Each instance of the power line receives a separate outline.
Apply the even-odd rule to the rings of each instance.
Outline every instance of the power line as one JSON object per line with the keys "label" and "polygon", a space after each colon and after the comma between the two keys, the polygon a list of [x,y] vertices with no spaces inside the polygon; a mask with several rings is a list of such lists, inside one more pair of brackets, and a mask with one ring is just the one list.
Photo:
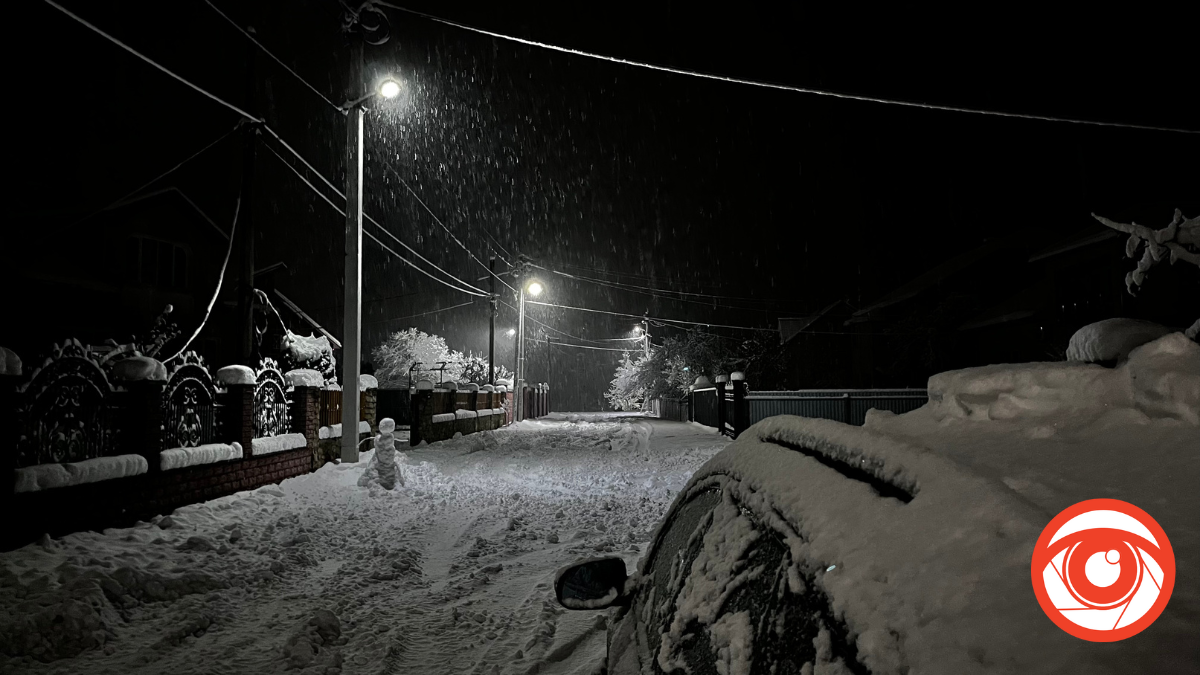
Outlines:
{"label": "power line", "polygon": [[[670,293],[676,293],[700,297],[709,297],[714,299],[732,296],[720,296],[698,293],[684,292],[650,288],[578,276],[555,270],[535,265],[535,266],[548,272],[568,278],[587,282],[602,286],[644,295],[663,300],[695,304],[707,307],[720,308],[754,312],[773,311],[770,307],[754,307],[750,306],[725,304],[685,298],[670,297],[663,294]],[[761,302],[787,302],[777,300],[744,298]]]}
{"label": "power line", "polygon": [[[242,125],[240,119],[238,124],[220,136],[186,158],[152,179],[112,202],[67,225],[62,229],[70,229],[90,219],[98,214],[116,206],[173,173],[222,141],[229,136]],[[59,229],[54,229],[41,235],[41,239],[56,233]],[[224,235],[228,238],[232,235]],[[218,228],[224,236],[223,231]]]}
{"label": "power line", "polygon": [[237,200],[229,237],[229,244],[219,274],[213,294],[206,308],[205,314],[193,333],[179,350],[173,355],[163,360],[164,364],[170,362],[184,353],[204,328],[210,316],[214,305],[220,293],[228,263],[230,258],[234,243],[242,197],[240,194]]}
{"label": "power line", "polygon": [[263,120],[222,99],[180,76],[112,36],[106,32],[65,8],[53,0],[43,0],[48,4],[76,21],[157,69],[208,98],[254,122],[262,122]]}
{"label": "power line", "polygon": [[639,319],[647,318],[668,324],[673,323],[691,325],[754,331],[775,331],[775,328],[760,328],[701,322],[677,320],[616,312],[605,310],[601,310],[526,300],[527,304],[553,307],[588,312],[599,313]]}
{"label": "power line", "polygon": [[577,348],[603,351],[620,352],[627,353],[633,351],[639,351],[641,350],[619,349],[579,345],[557,342],[551,342],[551,346],[557,346]]}
{"label": "power line", "polygon": [[1200,130],[1195,130],[1059,117],[1055,116],[1007,112],[866,96],[727,76],[636,61],[568,48],[507,35],[455,22],[433,15],[410,9],[379,0],[375,4],[422,17],[435,22],[491,37],[568,54],[663,72],[737,84],[865,102],[933,110],[1032,120],[1191,134],[1200,134]]}
{"label": "power line", "polygon": [[[757,302],[787,302],[787,300],[781,300],[765,298],[754,298],[742,296],[729,296],[650,287],[592,278],[567,273],[542,267],[546,271],[566,277],[625,289],[646,291],[655,294],[671,294],[718,299],[739,300]],[[723,306],[730,307],[728,304]]]}
{"label": "power line", "polygon": [[[373,224],[402,247],[424,262],[467,289],[469,294],[475,295],[490,296],[487,292],[466,282],[454,276],[423,256],[417,251],[394,235],[381,224],[368,214],[363,212],[364,219]],[[264,123],[263,128],[279,141],[281,145],[300,161],[327,186],[344,201],[346,196],[318,171],[297,151],[288,144],[272,129]],[[310,182],[305,181],[310,188],[317,190]],[[338,210],[344,214],[344,210]],[[370,235],[364,229],[364,233]]]}
{"label": "power line", "polygon": [[426,204],[421,198],[408,184],[390,162],[384,160],[385,165],[393,174],[402,185],[426,211],[468,255],[491,275],[514,292],[518,291],[506,282],[492,271],[489,265],[480,260],[443,222]]}
{"label": "power line", "polygon": [[365,322],[367,324],[372,324],[403,320],[422,317],[476,304],[473,300],[463,303],[412,315],[397,317],[392,317]]}
{"label": "power line", "polygon": [[[453,285],[433,275],[402,256],[386,245],[371,233],[364,230],[363,233],[384,249],[408,265],[432,279],[452,289],[477,297],[488,297],[487,294],[473,292]],[[297,169],[287,162],[270,146],[264,144],[266,148],[286,166],[307,186],[340,214],[345,217],[345,211],[331,200],[319,190],[304,176]]]}
{"label": "power line", "polygon": [[264,46],[249,32],[245,30],[209,0],[203,0],[208,6],[252,42],[263,52],[329,105],[339,112],[344,113],[343,109],[327,97]]}
{"label": "power line", "polygon": [[[591,340],[570,334],[560,330],[533,317],[526,314],[526,319],[527,319],[557,333],[566,337],[580,341],[587,342],[598,342],[595,340]],[[518,308],[515,307],[500,299],[499,303],[511,309],[515,312],[519,312]]]}

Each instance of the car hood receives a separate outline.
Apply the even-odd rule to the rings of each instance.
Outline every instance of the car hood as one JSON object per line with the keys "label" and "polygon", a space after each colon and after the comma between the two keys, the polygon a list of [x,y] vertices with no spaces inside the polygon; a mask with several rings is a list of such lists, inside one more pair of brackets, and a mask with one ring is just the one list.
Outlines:
{"label": "car hood", "polygon": [[[1033,364],[958,371],[931,379],[931,403],[905,415],[870,414],[865,427],[791,416],[772,417],[753,426],[697,473],[688,489],[724,475],[737,479],[738,498],[759,513],[775,514],[787,522],[793,559],[802,561],[856,641],[860,661],[874,673],[1191,673],[1200,659],[1200,578],[1200,489],[1200,428],[1177,401],[1200,393],[1200,372],[1189,380],[1187,361],[1167,369],[1169,382],[1130,384],[1138,372],[1077,364]],[[1142,508],[1164,528],[1174,550],[1178,574],[1171,600],[1156,622],[1140,633],[1120,642],[1090,643],[1067,634],[1046,618],[1035,596],[1029,571],[1037,537],[1059,510],[1094,497],[1120,499]],[[1138,405],[1135,387],[1155,387],[1173,394]],[[1197,352],[1176,345],[1189,360]]]}

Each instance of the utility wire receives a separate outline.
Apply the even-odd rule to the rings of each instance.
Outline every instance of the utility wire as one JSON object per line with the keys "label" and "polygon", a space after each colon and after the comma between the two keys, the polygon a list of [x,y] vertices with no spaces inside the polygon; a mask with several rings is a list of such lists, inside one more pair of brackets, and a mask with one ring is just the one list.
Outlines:
{"label": "utility wire", "polygon": [[666,294],[671,294],[718,299],[736,300],[773,303],[782,302],[780,300],[765,298],[754,298],[742,296],[730,296],[673,290],[669,289],[657,288],[593,278],[577,275],[542,267],[546,271],[566,277],[624,289],[646,291],[655,295]]}
{"label": "utility wire", "polygon": [[209,0],[203,0],[207,5],[259,48],[263,52],[329,105],[339,112],[344,114],[344,110],[327,97],[269,50],[251,34],[217,7]]}
{"label": "utility wire", "polygon": [[135,50],[131,47],[52,0],[43,0],[48,4],[81,24],[174,79],[191,88],[206,97],[220,104],[246,118],[254,122],[262,122],[261,119],[222,99],[180,76],[146,56]]}
{"label": "utility wire", "polygon": [[179,350],[172,356],[161,362],[165,364],[173,360],[183,354],[201,332],[210,316],[221,289],[235,239],[236,230],[242,198],[239,194],[235,207],[235,211],[229,237],[229,244],[219,274],[214,292],[206,308],[205,314],[193,333]]}
{"label": "utility wire", "polygon": [[557,346],[577,348],[603,351],[620,352],[626,352],[639,351],[641,350],[620,349],[600,347],[596,347],[584,345],[579,345],[557,342],[551,342],[551,346]]}
{"label": "utility wire", "polygon": [[459,308],[476,304],[474,300],[450,306],[421,313],[398,317],[392,317],[365,322],[367,324],[372,324],[403,320],[421,317],[448,311]]}
{"label": "utility wire", "polygon": [[[173,173],[222,141],[229,136],[241,126],[241,120],[235,126],[194,153],[157,176],[103,207],[97,209],[62,228],[55,228],[40,235],[40,240],[55,233],[62,229],[70,229],[92,218],[98,214],[117,206],[128,199]],[[225,235],[231,239],[233,235]]]}
{"label": "utility wire", "polygon": [[[533,265],[547,272],[568,278],[585,282],[669,301],[695,304],[708,307],[729,309],[754,312],[771,311],[769,307],[755,307],[743,305],[735,305],[663,295],[669,293],[679,293],[693,296],[717,298],[730,296],[718,296],[696,293],[686,293],[661,289],[655,289],[583,277],[539,266]],[[787,302],[764,299],[744,298],[748,300],[756,300],[760,302]]]}
{"label": "utility wire", "polygon": [[[487,294],[473,292],[453,285],[437,277],[408,260],[386,245],[371,233],[364,230],[364,234],[403,262],[432,279],[454,290],[478,297],[488,297]],[[323,193],[319,190],[299,171],[289,163],[270,146],[265,144],[263,145],[286,166],[306,185],[341,215],[345,216],[345,210],[338,206]]]}
{"label": "utility wire", "polygon": [[[424,262],[470,291],[463,291],[473,295],[490,296],[487,292],[456,277],[435,264],[398,238],[372,217],[364,211],[363,218],[373,224],[402,247]],[[318,171],[297,151],[288,144],[272,129],[264,123],[263,128],[269,132],[286,149],[301,162],[328,187],[344,201],[346,196]],[[310,188],[316,189],[310,182],[306,181]],[[344,210],[338,209],[344,216]]]}
{"label": "utility wire", "polygon": [[403,178],[390,162],[384,160],[385,165],[403,186],[435,221],[447,232],[454,241],[461,248],[477,263],[491,275],[514,292],[518,290],[510,285],[492,271],[489,265],[480,260],[444,223],[428,206]]}
{"label": "utility wire", "polygon": [[[565,332],[541,321],[531,316],[526,315],[526,319],[538,324],[561,335],[578,341],[587,342],[599,342],[599,340],[593,340],[573,335]],[[498,302],[514,311],[519,313],[519,309],[502,300]]]}
{"label": "utility wire", "polygon": [[639,315],[571,306],[526,300],[527,304],[553,307],[588,312],[599,313],[641,319],[647,318],[669,324],[673,323],[680,324],[732,329],[754,331],[773,331],[778,330],[773,328],[760,328],[719,324],[706,322],[701,322],[667,319],[660,317],[648,317],[644,315]]}
{"label": "utility wire", "polygon": [[998,111],[867,96],[720,75],[705,72],[652,64],[548,44],[507,35],[455,22],[433,15],[413,10],[380,0],[376,0],[374,4],[416,15],[435,22],[491,37],[568,54],[663,72],[737,84],[865,102],[933,110],[1032,120],[1191,134],[1200,134],[1200,130],[1196,130],[1060,117],[1054,116]]}

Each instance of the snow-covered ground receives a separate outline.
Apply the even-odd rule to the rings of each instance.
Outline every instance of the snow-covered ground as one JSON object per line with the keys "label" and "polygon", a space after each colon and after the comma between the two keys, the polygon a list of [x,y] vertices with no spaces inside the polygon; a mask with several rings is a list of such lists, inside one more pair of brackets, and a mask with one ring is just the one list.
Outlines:
{"label": "snow-covered ground", "polygon": [[665,510],[696,469],[725,445],[727,439],[693,425],[602,413],[568,414],[408,450],[403,486],[393,491],[356,487],[371,454],[356,464],[328,465],[316,473],[176,511],[172,516],[132,528],[71,535],[0,555],[0,672],[73,673],[480,673],[594,673],[605,652],[605,611],[566,612],[554,600],[552,582],[556,569],[575,560],[609,552],[624,557],[631,572]]}

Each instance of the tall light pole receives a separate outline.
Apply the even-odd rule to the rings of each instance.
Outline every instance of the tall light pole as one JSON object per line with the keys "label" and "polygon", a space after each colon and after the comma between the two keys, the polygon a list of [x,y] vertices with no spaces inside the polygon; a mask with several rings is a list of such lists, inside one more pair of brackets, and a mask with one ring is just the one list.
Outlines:
{"label": "tall light pole", "polygon": [[522,280],[519,304],[519,317],[517,333],[517,344],[518,354],[514,385],[517,390],[515,398],[517,414],[514,419],[518,420],[523,419],[524,409],[523,400],[524,396],[523,381],[525,374],[524,364],[525,358],[525,298],[526,292],[535,297],[541,294],[544,289],[543,285],[536,279]]}
{"label": "tall light pole", "polygon": [[[361,320],[362,252],[363,148],[364,111],[362,104],[368,99],[378,95],[388,99],[396,97],[400,92],[400,83],[393,79],[386,79],[377,88],[346,104],[347,126],[346,165],[346,195],[343,350],[341,462],[357,462],[359,458],[358,429],[360,410]],[[351,83],[356,87],[362,87],[362,41],[355,40],[353,47]]]}

